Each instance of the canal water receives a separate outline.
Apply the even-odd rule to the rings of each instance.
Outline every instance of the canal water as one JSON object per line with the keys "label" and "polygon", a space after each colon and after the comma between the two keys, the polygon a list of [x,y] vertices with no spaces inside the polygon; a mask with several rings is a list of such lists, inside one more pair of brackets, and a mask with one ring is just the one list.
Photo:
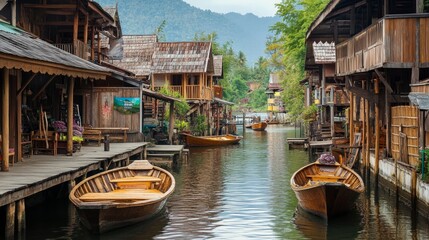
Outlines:
{"label": "canal water", "polygon": [[176,189],[163,213],[148,221],[100,235],[94,235],[86,231],[80,223],[73,206],[63,197],[27,210],[26,239],[429,239],[428,221],[412,214],[409,208],[397,202],[395,198],[382,189],[376,189],[369,183],[366,191],[359,199],[354,210],[348,214],[334,220],[327,225],[324,221],[297,208],[297,200],[289,185],[290,178],[297,169],[308,163],[308,153],[302,150],[289,150],[286,141],[287,137],[296,137],[295,128],[270,125],[265,132],[255,132],[247,129],[243,132],[244,138],[239,145],[208,148],[191,148],[188,162],[172,170],[176,180]]}

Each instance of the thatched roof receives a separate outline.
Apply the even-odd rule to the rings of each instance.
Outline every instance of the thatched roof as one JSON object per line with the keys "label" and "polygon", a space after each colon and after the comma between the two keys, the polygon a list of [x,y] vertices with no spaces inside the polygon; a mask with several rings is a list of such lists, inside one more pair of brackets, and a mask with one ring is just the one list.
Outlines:
{"label": "thatched roof", "polygon": [[156,45],[152,60],[152,66],[151,70],[153,74],[168,73],[200,73],[207,72],[211,73],[214,71],[213,66],[213,59],[211,51],[211,42],[158,42]]}
{"label": "thatched roof", "polygon": [[151,72],[151,68],[152,56],[154,53],[155,47],[157,40],[157,35],[125,35],[122,37],[123,41],[123,57],[121,60],[117,60],[113,61],[113,64],[119,67],[127,70],[134,73],[138,77],[145,77],[149,76]]}

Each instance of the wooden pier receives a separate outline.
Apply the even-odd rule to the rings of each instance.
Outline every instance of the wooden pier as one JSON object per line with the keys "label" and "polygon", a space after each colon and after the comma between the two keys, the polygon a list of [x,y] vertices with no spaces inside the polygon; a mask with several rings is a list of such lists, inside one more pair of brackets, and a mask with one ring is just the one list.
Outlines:
{"label": "wooden pier", "polygon": [[189,157],[187,156],[188,150],[184,150],[184,145],[156,145],[154,146],[148,146],[147,149],[147,158],[152,164],[157,165],[166,165],[169,167],[171,167],[173,163],[177,163],[178,161],[182,161],[183,159]]}
{"label": "wooden pier", "polygon": [[96,170],[102,169],[106,170],[115,167],[128,165],[131,158],[142,159],[146,158],[146,149],[147,143],[141,142],[136,143],[111,143],[109,151],[104,151],[104,147],[84,147],[72,156],[60,155],[33,155],[22,162],[17,163],[7,172],[0,172],[0,207],[6,207],[6,214],[5,239],[14,239],[15,222],[18,235],[25,229],[25,198],[46,190],[52,187],[68,182],[70,188],[74,187],[76,179],[83,176],[85,178],[87,173]]}
{"label": "wooden pier", "polygon": [[308,148],[308,138],[287,138],[287,142],[289,147],[289,149],[303,149]]}

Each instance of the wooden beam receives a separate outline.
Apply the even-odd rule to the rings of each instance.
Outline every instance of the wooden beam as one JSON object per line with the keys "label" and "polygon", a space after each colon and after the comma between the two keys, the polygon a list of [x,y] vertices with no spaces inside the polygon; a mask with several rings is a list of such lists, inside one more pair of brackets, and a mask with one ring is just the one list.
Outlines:
{"label": "wooden beam", "polygon": [[33,75],[21,86],[17,92],[17,97],[19,97],[25,89],[31,82],[35,77],[37,74],[38,73],[33,73]]}
{"label": "wooden beam", "polygon": [[349,86],[347,89],[348,91],[353,93],[355,96],[363,98],[373,103],[378,103],[378,102],[377,98],[375,98],[373,93],[367,90],[361,89],[362,88],[353,87]]}
{"label": "wooden beam", "polygon": [[47,81],[45,83],[33,97],[32,100],[34,101],[46,88],[55,78],[58,75],[52,75],[50,79]]}
{"label": "wooden beam", "polygon": [[378,69],[376,69],[374,70],[380,80],[384,85],[385,86],[387,91],[390,93],[394,92],[393,91],[393,90],[387,81],[382,74]]}
{"label": "wooden beam", "polygon": [[76,9],[76,5],[74,4],[23,4],[24,9],[25,8],[42,9]]}

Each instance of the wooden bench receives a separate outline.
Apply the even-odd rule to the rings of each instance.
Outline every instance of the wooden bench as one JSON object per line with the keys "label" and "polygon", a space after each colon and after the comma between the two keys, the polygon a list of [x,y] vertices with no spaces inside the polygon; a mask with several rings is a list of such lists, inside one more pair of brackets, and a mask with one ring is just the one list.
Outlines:
{"label": "wooden bench", "polygon": [[118,189],[110,192],[98,193],[87,193],[78,198],[82,201],[97,201],[112,200],[120,201],[141,200],[148,200],[160,198],[164,196],[164,194],[158,190],[154,189],[147,190],[135,189]]}
{"label": "wooden bench", "polygon": [[[112,140],[119,140],[123,142],[127,142],[127,133],[129,130],[129,128],[127,127],[89,127],[84,129],[93,130],[97,130],[101,131],[101,135],[104,135],[102,136],[109,134],[109,139]],[[114,134],[115,135],[110,135],[110,134]]]}
{"label": "wooden bench", "polygon": [[339,176],[331,175],[325,175],[321,174],[323,175],[307,175],[308,178],[311,178],[312,181],[316,181],[331,182],[337,182],[339,180],[343,180],[347,178]]}
{"label": "wooden bench", "polygon": [[111,183],[115,184],[118,188],[123,189],[148,189],[153,188],[154,185],[159,184],[160,181],[161,183],[161,179],[156,177],[150,176],[132,176],[134,177],[119,178],[110,180]]}
{"label": "wooden bench", "polygon": [[103,137],[100,130],[86,129],[85,128],[82,134],[85,142],[88,143],[91,141],[95,141],[97,144],[97,146],[100,146],[102,141]]}

